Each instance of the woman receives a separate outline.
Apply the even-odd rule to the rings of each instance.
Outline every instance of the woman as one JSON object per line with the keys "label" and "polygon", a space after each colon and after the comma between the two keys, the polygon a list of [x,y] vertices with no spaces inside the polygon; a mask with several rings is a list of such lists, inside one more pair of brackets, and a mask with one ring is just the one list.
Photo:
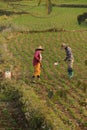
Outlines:
{"label": "woman", "polygon": [[33,81],[31,82],[35,82],[34,78],[35,80],[35,78],[40,79],[41,70],[42,62],[42,54],[41,56],[42,51],[43,51],[45,50],[41,47],[43,46],[39,46],[39,47],[35,49],[34,57],[33,58],[33,62],[34,72],[33,77],[32,75]]}

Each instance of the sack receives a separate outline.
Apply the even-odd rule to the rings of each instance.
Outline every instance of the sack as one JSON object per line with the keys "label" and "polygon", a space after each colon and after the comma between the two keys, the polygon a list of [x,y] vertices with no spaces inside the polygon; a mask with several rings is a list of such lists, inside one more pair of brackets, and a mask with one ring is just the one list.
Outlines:
{"label": "sack", "polygon": [[11,79],[12,76],[11,71],[5,71],[4,76],[6,79]]}

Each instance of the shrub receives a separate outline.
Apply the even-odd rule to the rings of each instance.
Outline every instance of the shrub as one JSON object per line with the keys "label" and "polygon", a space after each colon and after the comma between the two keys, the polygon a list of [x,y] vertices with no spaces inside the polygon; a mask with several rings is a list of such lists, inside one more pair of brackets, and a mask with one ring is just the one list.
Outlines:
{"label": "shrub", "polygon": [[[21,109],[25,116],[25,117],[27,120],[30,130],[58,130],[60,129],[65,130],[70,130],[70,128],[65,126],[61,120],[54,112],[51,108],[47,106],[46,101],[39,99],[38,94],[37,96],[33,89],[34,88],[32,88],[28,86],[23,82],[19,82],[19,84],[15,83],[11,81],[10,82],[8,81],[4,81],[2,85],[4,89],[7,94],[8,95],[12,94],[12,97],[16,97],[12,99],[16,99],[19,103],[17,103],[21,105]],[[14,95],[16,96],[13,96]]]}
{"label": "shrub", "polygon": [[85,19],[83,15],[78,15],[77,18],[79,26]]}
{"label": "shrub", "polygon": [[79,15],[78,14],[77,19],[79,25],[84,21],[85,21],[86,18],[87,20],[87,13],[86,12],[81,15]]}

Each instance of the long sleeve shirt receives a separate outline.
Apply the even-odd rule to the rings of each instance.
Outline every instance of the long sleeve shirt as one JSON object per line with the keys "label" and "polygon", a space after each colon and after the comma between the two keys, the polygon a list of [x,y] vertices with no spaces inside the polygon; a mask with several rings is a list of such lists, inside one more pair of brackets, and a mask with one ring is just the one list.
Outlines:
{"label": "long sleeve shirt", "polygon": [[36,51],[35,51],[33,60],[33,64],[34,66],[38,64],[40,61],[41,63],[42,58],[41,54],[39,50],[38,50]]}
{"label": "long sleeve shirt", "polygon": [[65,48],[66,56],[65,60],[70,60],[74,59],[71,48],[69,47],[67,47]]}

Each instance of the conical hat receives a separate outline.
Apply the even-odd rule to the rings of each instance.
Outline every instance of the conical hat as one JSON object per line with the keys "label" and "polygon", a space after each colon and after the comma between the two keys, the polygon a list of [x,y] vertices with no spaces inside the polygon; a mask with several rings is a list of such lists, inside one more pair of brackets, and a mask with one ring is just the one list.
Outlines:
{"label": "conical hat", "polygon": [[62,43],[61,47],[66,47],[66,44],[64,43]]}
{"label": "conical hat", "polygon": [[38,46],[40,47],[36,48],[36,50],[42,50],[43,51],[44,50],[42,46]]}

